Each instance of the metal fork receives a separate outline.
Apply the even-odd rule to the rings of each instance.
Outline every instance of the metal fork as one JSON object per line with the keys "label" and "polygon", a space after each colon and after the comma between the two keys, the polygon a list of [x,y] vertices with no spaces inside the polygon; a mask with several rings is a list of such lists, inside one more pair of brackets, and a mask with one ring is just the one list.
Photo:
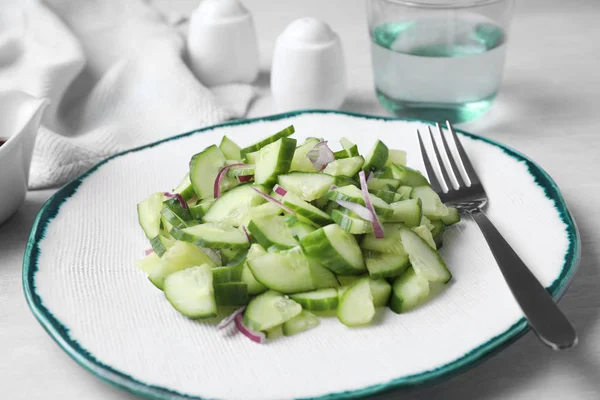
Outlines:
{"label": "metal fork", "polygon": [[[431,127],[428,128],[436,159],[439,165],[443,183],[448,189],[444,191],[434,171],[432,164],[424,145],[421,133],[417,131],[421,152],[432,189],[437,192],[443,202],[447,205],[455,207],[462,213],[470,215],[478,225],[482,232],[510,289],[525,315],[531,327],[543,343],[555,350],[565,349],[575,346],[578,340],[575,330],[548,293],[498,231],[482,210],[488,201],[485,191],[453,127],[447,120],[447,126],[455,144],[457,152],[456,159],[450,148],[440,124],[435,124],[442,139],[443,146],[441,150],[436,143]],[[458,184],[458,189],[454,189],[446,166],[442,160],[442,152],[449,161],[450,168]],[[463,165],[470,186],[465,181],[458,168],[459,163]]]}

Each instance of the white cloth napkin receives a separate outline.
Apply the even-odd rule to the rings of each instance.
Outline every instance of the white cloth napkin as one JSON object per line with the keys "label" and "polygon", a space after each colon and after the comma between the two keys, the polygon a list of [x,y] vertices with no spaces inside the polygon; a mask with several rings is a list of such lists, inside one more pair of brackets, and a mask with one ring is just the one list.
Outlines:
{"label": "white cloth napkin", "polygon": [[121,151],[228,119],[242,117],[255,93],[250,85],[234,84],[208,89],[197,80],[184,61],[184,40],[159,12],[141,0],[55,0],[18,2],[19,13],[14,14],[14,5],[2,0],[0,14],[10,8],[11,30],[18,32],[18,52],[0,64],[0,90],[17,89],[39,97],[48,97],[52,104],[46,111],[38,136],[31,167],[30,188],[40,188],[60,185],[77,176],[102,159]]}

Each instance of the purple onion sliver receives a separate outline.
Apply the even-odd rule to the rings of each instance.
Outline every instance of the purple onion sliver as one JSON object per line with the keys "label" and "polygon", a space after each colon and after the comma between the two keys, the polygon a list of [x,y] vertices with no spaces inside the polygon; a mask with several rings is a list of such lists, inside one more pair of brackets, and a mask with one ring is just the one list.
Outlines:
{"label": "purple onion sliver", "polygon": [[146,249],[144,252],[145,256],[147,256],[153,253],[155,251],[152,249]]}
{"label": "purple onion sliver", "polygon": [[363,219],[368,221],[373,222],[373,215],[371,211],[366,207],[359,204],[348,201],[342,200],[337,200],[336,202],[343,207],[353,212]]}
{"label": "purple onion sliver", "polygon": [[238,176],[237,178],[238,182],[243,183],[249,182],[253,177],[253,175],[244,175],[242,176]]}
{"label": "purple onion sliver", "polygon": [[262,344],[266,339],[266,335],[262,332],[258,332],[254,331],[247,327],[243,323],[243,318],[241,314],[237,314],[234,318],[234,320],[236,327],[243,335],[247,337],[251,340],[257,343]]}
{"label": "purple onion sliver", "polygon": [[281,196],[285,196],[287,192],[287,190],[286,190],[280,186],[279,185],[275,185],[274,190],[274,192]]}
{"label": "purple onion sliver", "polygon": [[251,242],[251,239],[246,227],[247,226],[242,225],[243,230],[247,238],[248,242]]}
{"label": "purple onion sliver", "polygon": [[240,308],[235,311],[230,315],[222,320],[217,326],[218,329],[223,329],[230,325],[234,320],[237,315],[242,313],[245,309],[245,306]]}
{"label": "purple onion sliver", "polygon": [[214,197],[215,199],[220,197],[220,188],[223,180],[227,171],[232,168],[239,167],[245,167],[249,166],[248,164],[240,163],[235,163],[237,164],[232,164],[228,165],[221,169],[217,175],[217,176],[214,183]]}
{"label": "purple onion sliver", "polygon": [[378,219],[377,215],[371,202],[368,190],[365,173],[362,169],[359,173],[360,184],[363,197],[366,207],[371,211],[373,218],[372,222],[374,233],[375,238],[384,238],[384,231]]}
{"label": "purple onion sliver", "polygon": [[295,212],[276,199],[268,195],[267,195],[256,188],[252,186],[252,189],[256,191],[259,195],[268,201],[269,201],[277,205],[285,211],[289,213],[293,213]]}

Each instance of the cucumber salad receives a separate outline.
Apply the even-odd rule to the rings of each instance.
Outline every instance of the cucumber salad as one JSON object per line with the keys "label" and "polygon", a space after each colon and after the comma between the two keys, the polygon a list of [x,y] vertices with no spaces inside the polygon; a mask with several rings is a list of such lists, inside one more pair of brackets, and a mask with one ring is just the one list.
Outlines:
{"label": "cucumber salad", "polygon": [[326,140],[312,137],[299,144],[292,136],[295,127],[289,127],[243,149],[225,136],[218,145],[211,145],[191,158],[188,172],[174,191],[154,193],[138,204],[137,211],[140,225],[151,246],[145,257],[136,263],[178,312],[191,319],[205,319],[228,315],[217,327],[222,329],[232,324],[247,337],[259,343],[280,332],[288,336],[316,327],[320,317],[336,315],[341,323],[350,327],[370,324],[378,307],[388,307],[397,314],[409,311],[430,298],[430,286],[450,282],[452,275],[438,252],[445,228],[460,221],[458,211],[444,205],[421,173],[406,166],[406,152],[389,148],[378,139],[370,151],[361,155],[357,146],[344,138],[340,140],[340,150],[334,152]]}

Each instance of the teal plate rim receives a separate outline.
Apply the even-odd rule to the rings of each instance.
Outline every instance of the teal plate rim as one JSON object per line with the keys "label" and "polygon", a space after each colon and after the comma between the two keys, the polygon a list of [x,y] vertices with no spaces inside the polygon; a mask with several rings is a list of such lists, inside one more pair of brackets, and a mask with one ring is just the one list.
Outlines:
{"label": "teal plate rim", "polygon": [[[186,399],[209,400],[205,398],[181,393],[168,388],[147,384],[98,361],[95,357],[69,335],[69,329],[60,322],[43,304],[42,300],[35,290],[35,279],[40,251],[40,244],[51,221],[57,216],[61,206],[76,192],[81,183],[101,166],[110,160],[173,140],[217,129],[221,127],[250,124],[261,121],[275,121],[305,114],[336,114],[374,120],[418,122],[434,125],[434,122],[411,119],[402,119],[330,110],[315,110],[298,111],[250,119],[230,121],[184,133],[116,154],[100,162],[77,178],[65,185],[45,202],[35,220],[27,244],[24,257],[22,274],[24,293],[29,307],[42,326],[64,351],[83,367],[97,377],[111,385],[137,395],[152,399]],[[356,390],[330,393],[313,399],[325,400],[358,398],[396,389],[413,387],[443,381],[464,372],[508,346],[526,333],[529,329],[526,319],[522,318],[508,329],[460,357],[438,368],[408,376],[399,377],[387,382],[373,385]],[[569,243],[560,275],[547,289],[555,300],[559,300],[565,292],[576,272],[580,261],[581,243],[577,227],[555,182],[542,168],[526,156],[511,148],[490,139],[457,129],[462,134],[470,138],[482,141],[500,148],[509,156],[524,163],[537,184],[554,203],[555,208],[565,225]]]}

